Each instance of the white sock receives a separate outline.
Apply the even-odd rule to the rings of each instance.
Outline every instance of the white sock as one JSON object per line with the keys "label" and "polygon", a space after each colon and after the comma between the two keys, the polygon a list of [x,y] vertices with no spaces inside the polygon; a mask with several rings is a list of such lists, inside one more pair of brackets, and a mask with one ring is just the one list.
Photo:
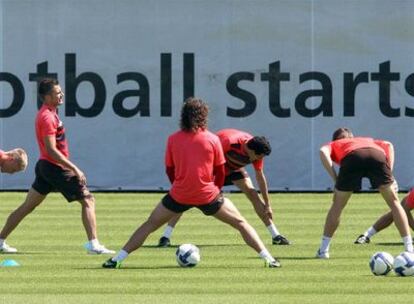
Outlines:
{"label": "white sock", "polygon": [[405,251],[410,252],[412,253],[413,251],[413,242],[411,236],[412,235],[408,235],[408,236],[402,238],[404,243]]}
{"label": "white sock", "polygon": [[167,225],[164,231],[162,236],[167,238],[170,239],[173,231],[174,229],[175,228],[169,225]]}
{"label": "white sock", "polygon": [[323,236],[321,241],[321,245],[319,250],[321,253],[324,252],[328,252],[329,250],[330,243],[332,238],[330,237]]}
{"label": "white sock", "polygon": [[98,239],[93,239],[89,241],[91,247],[94,248],[99,246],[100,245]]}
{"label": "white sock", "polygon": [[261,258],[268,262],[274,262],[275,260],[272,255],[271,255],[267,249],[263,249],[259,254]]}
{"label": "white sock", "polygon": [[3,244],[5,240],[4,239],[0,239],[0,247],[4,245]]}
{"label": "white sock", "polygon": [[268,227],[267,225],[267,228],[270,233],[272,237],[273,238],[279,235],[280,235],[280,233],[276,227],[272,222]]}
{"label": "white sock", "polygon": [[364,234],[366,237],[370,238],[377,233],[377,232],[372,225]]}
{"label": "white sock", "polygon": [[121,249],[117,254],[116,256],[111,259],[114,261],[122,261],[127,258],[129,254],[125,250]]}

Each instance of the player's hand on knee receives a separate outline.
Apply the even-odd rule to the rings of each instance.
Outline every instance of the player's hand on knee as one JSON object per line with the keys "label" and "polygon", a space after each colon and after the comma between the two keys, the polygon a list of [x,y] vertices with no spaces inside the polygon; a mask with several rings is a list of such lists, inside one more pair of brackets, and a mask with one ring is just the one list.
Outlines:
{"label": "player's hand on knee", "polygon": [[81,184],[82,184],[86,185],[86,178],[85,174],[78,168],[76,166],[74,172],[75,174],[78,178]]}

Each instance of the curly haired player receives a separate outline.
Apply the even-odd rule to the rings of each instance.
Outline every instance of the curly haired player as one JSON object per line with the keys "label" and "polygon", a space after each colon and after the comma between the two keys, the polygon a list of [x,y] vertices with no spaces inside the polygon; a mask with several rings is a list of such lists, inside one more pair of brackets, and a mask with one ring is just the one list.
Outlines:
{"label": "curly haired player", "polygon": [[[224,186],[230,185],[234,185],[240,189],[246,196],[252,204],[257,214],[265,225],[271,235],[273,245],[290,245],[289,239],[280,234],[273,221],[273,214],[268,193],[267,181],[263,171],[264,163],[264,158],[272,153],[270,144],[266,138],[262,136],[253,136],[246,132],[235,129],[223,129],[216,133],[223,148],[224,154],[226,161],[225,166],[226,174]],[[182,214],[179,214],[169,221],[159,242],[158,247],[166,247],[170,246],[170,240],[172,232],[180,218]],[[260,190],[261,195],[257,192],[249,175],[244,167],[251,163],[255,171],[256,180]]]}
{"label": "curly haired player", "polygon": [[165,156],[165,162],[167,174],[172,184],[170,191],[162,199],[151,213],[148,218],[133,234],[116,256],[107,260],[101,267],[108,268],[119,268],[123,260],[127,258],[130,253],[140,248],[149,235],[171,219],[176,215],[184,212],[191,208],[195,207],[202,211],[205,215],[212,216],[238,230],[246,243],[256,251],[265,262],[268,267],[280,267],[279,261],[271,255],[252,226],[248,223],[231,201],[223,196],[220,190],[224,182],[225,160],[222,148],[218,137],[207,130],[208,107],[201,99],[189,98],[183,104],[181,114],[180,130],[169,136]]}

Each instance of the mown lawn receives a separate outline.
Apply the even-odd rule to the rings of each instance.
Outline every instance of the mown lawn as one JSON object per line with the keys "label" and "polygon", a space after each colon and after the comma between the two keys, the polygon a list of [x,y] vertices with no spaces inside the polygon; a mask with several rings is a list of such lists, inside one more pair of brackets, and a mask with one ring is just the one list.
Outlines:
{"label": "mown lawn", "polygon": [[[412,300],[414,277],[402,278],[391,274],[385,277],[376,277],[371,274],[368,265],[369,258],[375,251],[386,251],[395,256],[403,250],[401,240],[394,226],[377,235],[369,245],[354,245],[352,241],[388,208],[378,194],[355,194],[346,209],[339,229],[331,246],[331,260],[313,259],[320,241],[324,219],[331,200],[331,194],[296,194],[271,194],[275,221],[280,231],[294,242],[291,246],[272,246],[268,233],[243,195],[229,194],[242,213],[256,229],[275,256],[280,257],[283,267],[279,269],[264,268],[262,260],[246,245],[236,231],[212,218],[207,217],[197,210],[188,211],[175,230],[172,240],[174,246],[166,249],[155,248],[161,231],[150,236],[144,247],[132,254],[123,264],[123,268],[115,270],[102,269],[101,264],[109,257],[87,255],[83,247],[86,239],[80,218],[80,207],[78,203],[67,204],[59,194],[50,195],[42,205],[24,220],[7,241],[10,245],[18,248],[19,253],[14,255],[1,255],[0,260],[13,259],[20,263],[20,267],[0,267],[0,303],[202,303],[388,303]],[[118,250],[140,223],[144,221],[163,194],[110,194],[96,193],[99,238],[107,247]],[[194,243],[200,247],[202,258],[198,267],[187,269],[178,267],[175,260],[175,246],[182,243]],[[0,197],[0,226],[4,223],[8,215],[24,199],[25,193],[13,193],[1,192]]]}

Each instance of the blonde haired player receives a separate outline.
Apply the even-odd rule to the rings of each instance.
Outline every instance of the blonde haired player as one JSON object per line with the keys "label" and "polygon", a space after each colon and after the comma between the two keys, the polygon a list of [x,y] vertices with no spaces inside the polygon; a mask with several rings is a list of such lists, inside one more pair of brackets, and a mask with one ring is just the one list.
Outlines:
{"label": "blonde haired player", "polygon": [[26,152],[21,148],[17,148],[9,151],[4,151],[0,150],[0,172],[5,173],[11,174],[25,170],[28,164],[28,158]]}

